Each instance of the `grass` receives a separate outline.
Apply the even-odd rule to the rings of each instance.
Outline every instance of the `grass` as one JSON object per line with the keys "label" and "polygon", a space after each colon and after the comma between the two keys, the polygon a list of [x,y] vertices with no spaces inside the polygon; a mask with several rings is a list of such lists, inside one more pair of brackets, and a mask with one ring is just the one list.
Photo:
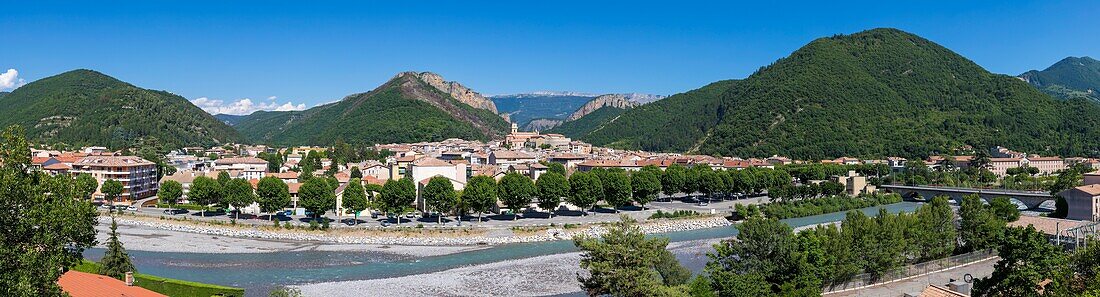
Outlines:
{"label": "grass", "polygon": [[[198,297],[221,296],[244,296],[244,289],[217,285],[194,282],[167,278],[139,273],[134,273],[135,285],[162,294],[175,297]],[[99,269],[99,264],[85,259],[82,263],[71,268],[74,270],[89,273],[97,273]]]}

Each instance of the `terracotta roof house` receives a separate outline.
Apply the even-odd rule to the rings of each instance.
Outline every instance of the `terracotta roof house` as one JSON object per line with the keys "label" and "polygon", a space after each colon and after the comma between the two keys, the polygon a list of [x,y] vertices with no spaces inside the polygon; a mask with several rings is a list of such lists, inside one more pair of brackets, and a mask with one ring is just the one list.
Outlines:
{"label": "terracotta roof house", "polygon": [[64,292],[68,293],[72,297],[161,297],[165,295],[143,288],[106,276],[70,270],[62,275],[58,280],[58,284]]}

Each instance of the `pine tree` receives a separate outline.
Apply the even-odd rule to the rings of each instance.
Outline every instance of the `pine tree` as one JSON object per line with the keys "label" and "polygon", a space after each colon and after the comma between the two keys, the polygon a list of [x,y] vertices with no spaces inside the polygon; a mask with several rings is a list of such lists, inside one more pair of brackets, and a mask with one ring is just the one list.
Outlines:
{"label": "pine tree", "polygon": [[109,276],[120,280],[124,279],[126,272],[136,272],[129,256],[118,239],[117,224],[112,218],[110,236],[104,256],[100,261],[100,269],[99,274]]}

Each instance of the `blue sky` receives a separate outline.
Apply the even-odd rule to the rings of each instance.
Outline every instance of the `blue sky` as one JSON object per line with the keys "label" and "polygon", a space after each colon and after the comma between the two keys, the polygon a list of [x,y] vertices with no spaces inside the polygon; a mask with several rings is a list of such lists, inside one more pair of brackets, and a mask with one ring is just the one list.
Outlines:
{"label": "blue sky", "polygon": [[[407,70],[432,71],[486,94],[552,90],[670,94],[687,91],[721,79],[742,78],[818,37],[879,27],[893,27],[918,34],[962,54],[993,72],[1012,74],[1045,67],[1067,56],[1100,56],[1100,3],[1093,1],[878,1],[835,3],[755,3],[672,1],[655,2],[537,1],[425,1],[345,2],[147,1],[95,3],[2,0],[0,8],[0,88],[13,86],[73,69],[90,68],[146,88],[167,90],[190,99],[206,98],[204,108],[227,111],[282,107],[309,107],[375,88],[398,72]],[[252,105],[230,105],[248,97]]]}

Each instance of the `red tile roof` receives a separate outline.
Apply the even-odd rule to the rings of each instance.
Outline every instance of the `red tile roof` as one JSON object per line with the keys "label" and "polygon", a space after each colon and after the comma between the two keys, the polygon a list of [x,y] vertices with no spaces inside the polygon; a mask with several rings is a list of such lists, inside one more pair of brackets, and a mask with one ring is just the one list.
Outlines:
{"label": "red tile roof", "polygon": [[70,270],[61,276],[58,281],[59,286],[72,297],[110,297],[114,296],[137,297],[152,297],[167,296],[136,286],[128,286],[122,281],[106,276]]}

